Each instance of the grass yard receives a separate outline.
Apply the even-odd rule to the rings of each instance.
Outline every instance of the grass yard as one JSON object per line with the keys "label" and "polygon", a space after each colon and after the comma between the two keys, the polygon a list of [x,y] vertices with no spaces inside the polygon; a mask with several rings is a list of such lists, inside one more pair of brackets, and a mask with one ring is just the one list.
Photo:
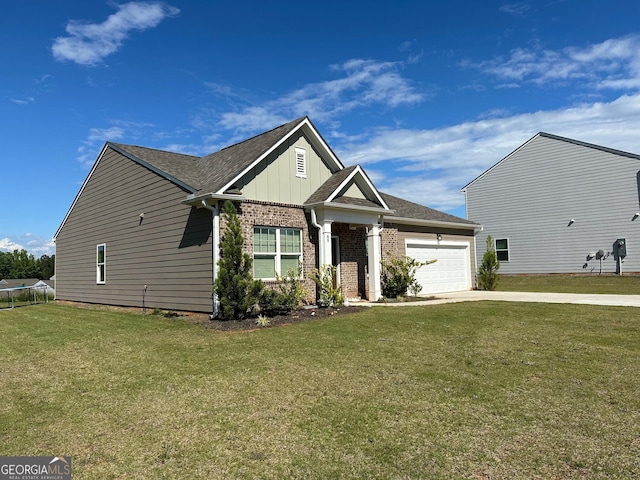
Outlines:
{"label": "grass yard", "polygon": [[607,294],[640,295],[640,275],[621,276],[609,275],[571,275],[553,274],[555,275],[500,275],[497,291],[504,291],[552,292],[562,293]]}
{"label": "grass yard", "polygon": [[488,302],[386,308],[382,307],[295,325],[245,332],[220,333],[191,323],[187,320],[52,304],[31,306],[0,312],[0,455],[72,455],[74,479],[228,478],[373,479],[625,479],[640,478],[640,309],[611,307]]}

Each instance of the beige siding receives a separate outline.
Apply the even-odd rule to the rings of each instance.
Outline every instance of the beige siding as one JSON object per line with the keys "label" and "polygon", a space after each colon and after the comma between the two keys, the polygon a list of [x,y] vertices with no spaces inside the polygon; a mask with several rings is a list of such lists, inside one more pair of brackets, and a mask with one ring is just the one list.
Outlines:
{"label": "beige siding", "polygon": [[[146,307],[211,312],[212,267],[211,262],[211,213],[180,204],[188,192],[112,150],[107,150],[94,171],[57,237],[56,248],[57,269],[56,273],[57,299],[116,305],[142,307],[144,285],[148,286],[145,301]],[[106,284],[100,286],[96,281],[96,245],[106,243]]]}
{"label": "beige siding", "polygon": [[345,188],[343,192],[342,192],[337,196],[343,196],[362,199],[368,199],[359,187],[355,182],[353,182]]}
{"label": "beige siding", "polygon": [[[245,198],[259,201],[298,205],[302,205],[333,173],[325,162],[301,132],[299,132],[273,152],[256,167],[246,174],[237,186],[241,189]],[[296,177],[296,160],[295,147],[306,149],[306,178]]]}

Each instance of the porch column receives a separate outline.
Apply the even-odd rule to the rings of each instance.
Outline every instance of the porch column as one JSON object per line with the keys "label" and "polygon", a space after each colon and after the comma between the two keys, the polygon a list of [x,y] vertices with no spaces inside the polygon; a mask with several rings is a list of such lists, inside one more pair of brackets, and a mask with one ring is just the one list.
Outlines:
{"label": "porch column", "polygon": [[332,249],[331,245],[332,231],[332,221],[322,221],[319,242],[319,268],[326,264],[332,265]]}
{"label": "porch column", "polygon": [[382,294],[381,289],[381,227],[379,224],[375,224],[370,227],[367,237],[368,257],[369,284],[368,301],[376,301],[381,298]]}

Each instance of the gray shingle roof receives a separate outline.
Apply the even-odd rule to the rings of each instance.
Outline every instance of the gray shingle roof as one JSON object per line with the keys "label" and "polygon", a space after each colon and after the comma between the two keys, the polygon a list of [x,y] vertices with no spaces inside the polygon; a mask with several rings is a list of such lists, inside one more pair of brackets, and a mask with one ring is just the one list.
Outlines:
{"label": "gray shingle roof", "polygon": [[[217,192],[256,161],[293,130],[307,117],[302,117],[209,155],[201,157],[170,152],[137,146],[114,143],[108,143],[121,151],[142,161],[161,172],[196,191]],[[381,196],[391,210],[396,211],[393,216],[410,219],[465,224],[477,226],[474,222],[396,197],[380,192]],[[305,205],[325,202],[357,166],[351,166],[336,172],[317,190],[306,200]],[[380,205],[368,200],[346,197],[333,200],[337,203],[380,208]]]}
{"label": "gray shingle roof", "polygon": [[308,205],[325,202],[336,189],[356,168],[356,166],[351,166],[339,171],[335,173],[320,186],[303,204]]}
{"label": "gray shingle roof", "polygon": [[396,211],[393,216],[403,218],[421,220],[463,224],[467,224],[471,227],[478,226],[478,224],[474,222],[421,205],[381,192],[380,193],[384,200],[391,209]]}
{"label": "gray shingle roof", "polygon": [[201,158],[199,162],[200,170],[203,175],[203,190],[216,192],[222,188],[236,176],[247,168],[301,123],[307,117],[302,117],[288,123],[212,154]]}
{"label": "gray shingle roof", "polygon": [[109,144],[122,151],[123,153],[132,155],[185,184],[190,186],[195,190],[200,188],[201,181],[198,163],[199,157],[143,147],[138,146],[121,144],[110,142]]}
{"label": "gray shingle roof", "polygon": [[206,191],[217,192],[235,177],[242,172],[300,124],[307,117],[302,117],[288,123],[212,154],[202,157],[175,153],[138,146],[113,143],[108,143],[126,154],[131,155],[180,182],[190,187],[195,191]]}

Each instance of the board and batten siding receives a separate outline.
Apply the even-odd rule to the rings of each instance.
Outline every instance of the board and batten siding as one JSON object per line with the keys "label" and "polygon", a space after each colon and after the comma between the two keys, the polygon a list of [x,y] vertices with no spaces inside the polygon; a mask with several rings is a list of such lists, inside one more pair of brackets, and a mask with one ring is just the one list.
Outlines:
{"label": "board and batten siding", "polygon": [[[237,186],[242,190],[244,197],[248,199],[281,204],[302,205],[333,173],[328,166],[301,131],[282,144],[242,178]],[[306,150],[306,177],[296,177],[296,147]]]}
{"label": "board and batten siding", "polygon": [[613,244],[617,238],[627,238],[627,256],[622,265],[623,272],[640,272],[640,219],[634,219],[634,213],[640,212],[638,175],[640,171],[640,159],[542,135],[538,135],[475,180],[466,187],[467,218],[484,226],[477,238],[477,261],[481,262],[488,234],[494,239],[509,239],[509,262],[501,262],[500,273],[511,274],[556,273],[600,273],[600,262],[596,259],[587,260],[587,256],[601,249],[612,254],[602,262],[602,273],[615,273],[616,267],[613,252]]}
{"label": "board and batten siding", "polygon": [[[211,212],[180,204],[188,192],[155,173],[108,148],[85,185],[56,239],[56,294],[58,299],[103,304],[142,307],[144,288],[147,284],[144,306],[151,308],[211,312],[212,259],[211,242]],[[106,243],[106,284],[96,284],[96,245]]]}

